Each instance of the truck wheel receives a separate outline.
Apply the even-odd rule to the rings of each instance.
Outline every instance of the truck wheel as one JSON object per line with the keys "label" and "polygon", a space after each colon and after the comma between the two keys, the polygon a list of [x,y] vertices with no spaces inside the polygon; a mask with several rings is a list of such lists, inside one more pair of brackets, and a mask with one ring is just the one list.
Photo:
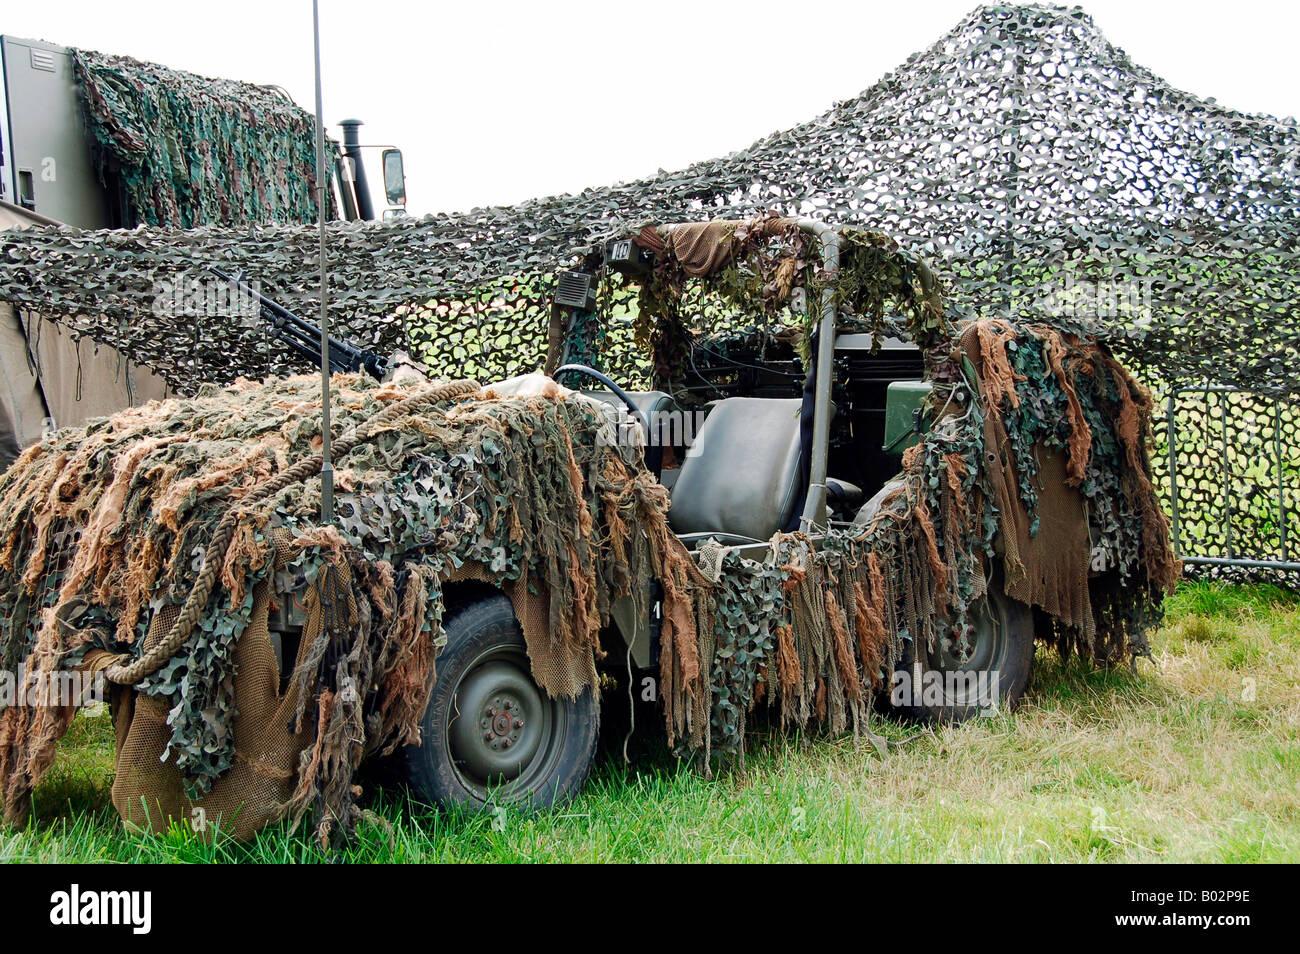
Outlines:
{"label": "truck wheel", "polygon": [[990,580],[987,594],[971,611],[970,655],[963,661],[947,640],[938,640],[939,645],[925,652],[920,691],[914,691],[913,645],[909,643],[896,672],[890,700],[896,711],[925,722],[962,722],[990,709],[995,701],[997,711],[1015,709],[1029,682],[1035,648],[1033,610],[1003,593],[1000,572]]}
{"label": "truck wheel", "polygon": [[575,700],[551,698],[533,681],[524,638],[508,598],[497,594],[454,609],[443,623],[448,642],[437,658],[437,677],[422,724],[422,745],[406,747],[405,759],[409,781],[421,799],[446,807],[461,806],[480,810],[489,806],[512,805],[526,810],[546,808],[574,796],[585,783],[594,759],[599,727],[599,701],[590,687]]}

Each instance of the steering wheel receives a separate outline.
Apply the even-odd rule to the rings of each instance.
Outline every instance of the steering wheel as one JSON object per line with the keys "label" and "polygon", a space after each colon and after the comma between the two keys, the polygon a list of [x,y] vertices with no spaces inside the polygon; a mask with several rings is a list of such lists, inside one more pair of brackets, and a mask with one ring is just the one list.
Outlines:
{"label": "steering wheel", "polygon": [[648,468],[658,477],[662,468],[663,449],[652,433],[650,424],[645,415],[627,393],[605,374],[589,366],[578,364],[566,364],[556,370],[552,377],[558,381],[562,374],[575,373],[589,377],[609,390],[626,406],[632,415],[641,426],[647,441],[645,452],[645,461]]}

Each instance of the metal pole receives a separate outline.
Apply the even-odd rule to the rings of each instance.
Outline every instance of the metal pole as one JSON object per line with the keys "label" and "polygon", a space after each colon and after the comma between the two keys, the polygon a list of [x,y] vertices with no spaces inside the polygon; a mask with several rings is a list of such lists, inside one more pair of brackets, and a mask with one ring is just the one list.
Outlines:
{"label": "metal pole", "polygon": [[1300,562],[1283,560],[1274,561],[1236,558],[1184,556],[1179,557],[1183,563],[1212,566],[1227,566],[1248,568],[1267,569],[1279,571],[1300,571]]}
{"label": "metal pole", "polygon": [[1167,400],[1167,428],[1171,529],[1172,547],[1175,558],[1181,558],[1178,470],[1176,416],[1177,396],[1182,392],[1171,386]]}
{"label": "metal pole", "polygon": [[1232,476],[1229,462],[1228,419],[1228,404],[1226,395],[1220,398],[1221,447],[1222,455],[1224,490],[1224,505],[1225,511],[1224,528],[1226,548],[1226,554],[1229,559],[1234,559],[1233,516],[1231,490]]}
{"label": "metal pole", "polygon": [[1279,401],[1275,396],[1272,400],[1274,436],[1274,451],[1277,465],[1276,470],[1278,485],[1279,523],[1279,533],[1282,557],[1284,561],[1289,560],[1290,555],[1288,539],[1288,522],[1289,518],[1286,502],[1286,489],[1281,434],[1281,417]]}
{"label": "metal pole", "polygon": [[327,301],[328,284],[326,258],[327,179],[326,174],[320,55],[319,0],[313,0],[313,18],[315,81],[316,139],[316,166],[319,238],[321,370],[322,384],[322,419],[321,518],[322,524],[333,523],[333,470],[331,447],[330,371]]}
{"label": "metal pole", "polygon": [[808,493],[801,516],[800,527],[804,531],[824,530],[828,523],[826,482],[828,467],[830,413],[837,313],[833,284],[839,272],[840,237],[833,228],[813,220],[800,220],[799,227],[817,238],[823,254],[823,267],[828,283],[822,294],[817,356],[811,356],[817,367],[816,390]]}

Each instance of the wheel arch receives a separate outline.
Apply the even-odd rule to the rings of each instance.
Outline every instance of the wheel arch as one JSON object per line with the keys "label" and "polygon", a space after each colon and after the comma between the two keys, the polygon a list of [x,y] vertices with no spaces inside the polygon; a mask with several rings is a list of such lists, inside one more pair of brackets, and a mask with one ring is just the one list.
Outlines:
{"label": "wheel arch", "polygon": [[[485,565],[470,561],[453,573],[442,585],[445,616],[479,599],[501,594],[510,599],[519,622],[530,642],[542,634],[538,632],[537,603],[548,604],[549,596],[545,583],[536,579],[529,581],[536,593],[531,593],[519,581],[498,583]],[[628,594],[612,600],[609,623],[601,635],[614,637],[619,641],[611,646],[612,640],[602,640],[602,649],[621,653],[631,648],[636,666],[648,669],[658,662],[652,658],[652,644],[650,620],[637,613],[635,600]]]}

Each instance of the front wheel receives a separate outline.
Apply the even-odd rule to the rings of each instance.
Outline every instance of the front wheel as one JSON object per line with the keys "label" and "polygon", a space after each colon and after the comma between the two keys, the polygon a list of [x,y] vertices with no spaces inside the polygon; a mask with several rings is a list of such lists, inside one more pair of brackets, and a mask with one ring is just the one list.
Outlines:
{"label": "front wheel", "polygon": [[508,598],[500,594],[470,603],[453,612],[444,623],[448,643],[437,658],[437,677],[422,724],[422,745],[406,747],[407,776],[418,795],[434,804],[482,809],[490,805],[512,805],[527,809],[547,808],[576,794],[585,782],[594,760],[599,726],[599,701],[590,687],[574,700],[551,698],[534,682],[523,636]]}
{"label": "front wheel", "polygon": [[978,714],[1016,708],[1028,684],[1035,650],[1033,610],[1003,593],[1000,572],[990,580],[986,595],[971,609],[967,653],[961,654],[949,639],[937,639],[935,647],[924,648],[918,686],[913,645],[909,644],[894,675],[891,696],[892,706],[903,714],[928,722],[962,722]]}

